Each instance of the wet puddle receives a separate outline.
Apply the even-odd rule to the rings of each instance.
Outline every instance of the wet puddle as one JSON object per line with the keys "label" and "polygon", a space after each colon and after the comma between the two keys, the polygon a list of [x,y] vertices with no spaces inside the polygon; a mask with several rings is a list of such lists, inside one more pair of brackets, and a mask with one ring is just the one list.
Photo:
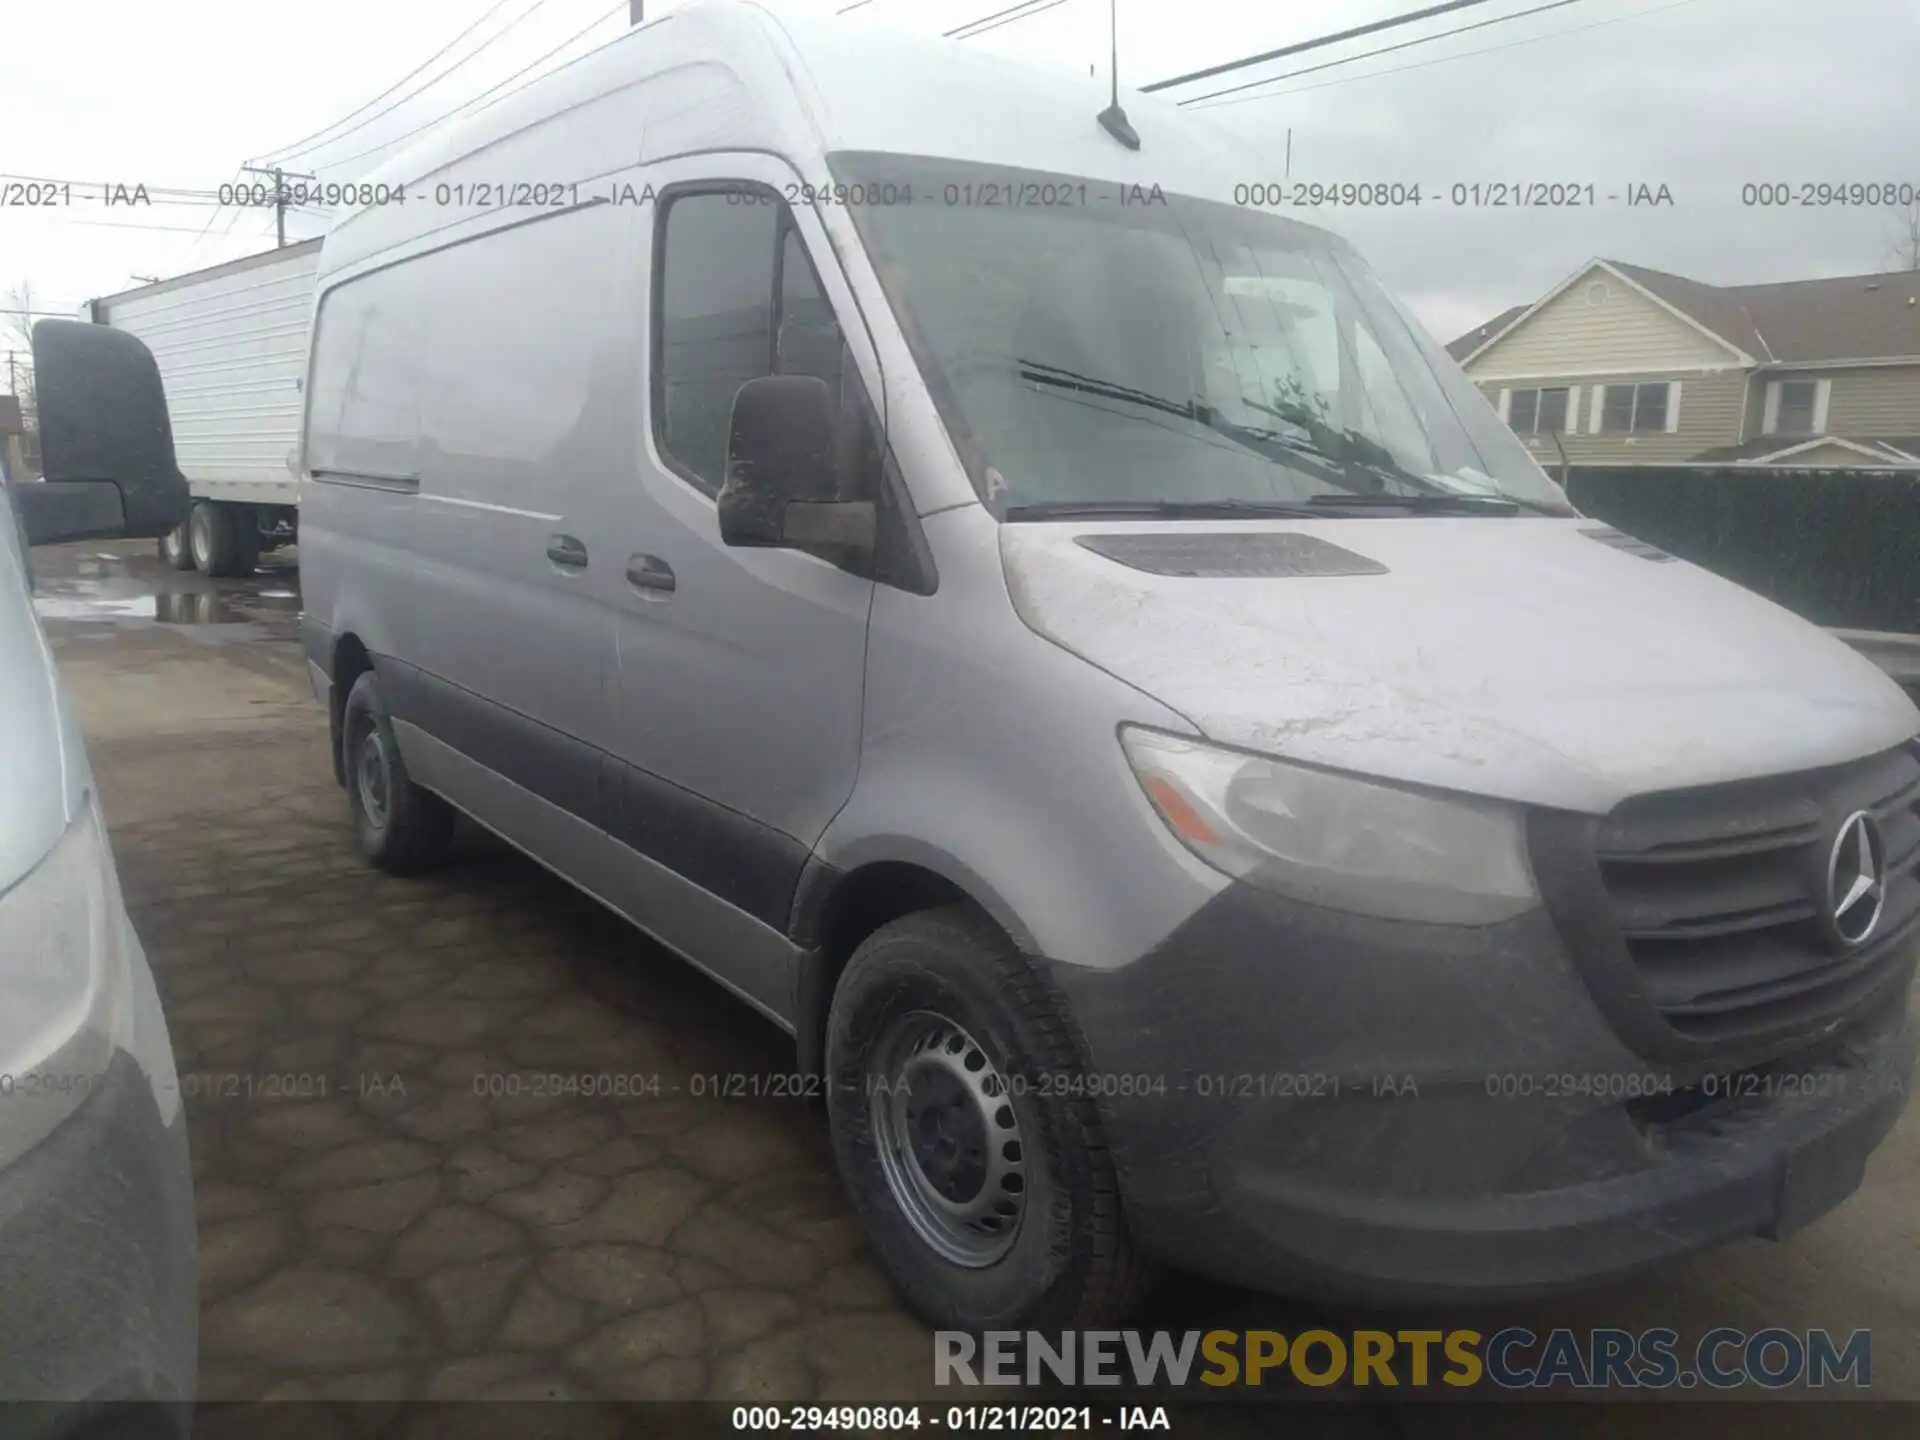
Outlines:
{"label": "wet puddle", "polygon": [[173,571],[152,555],[85,552],[63,554],[41,551],[49,563],[36,564],[35,609],[43,620],[116,625],[150,623],[170,625],[256,627],[290,637],[301,607],[295,565],[277,562],[247,580],[210,582],[197,575]]}

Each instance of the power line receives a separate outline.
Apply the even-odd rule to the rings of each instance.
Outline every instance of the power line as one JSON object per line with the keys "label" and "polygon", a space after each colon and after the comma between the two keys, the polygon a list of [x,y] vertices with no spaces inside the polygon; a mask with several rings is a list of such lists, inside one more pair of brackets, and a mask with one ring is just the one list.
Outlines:
{"label": "power line", "polygon": [[365,118],[322,141],[280,154],[278,158],[284,162],[334,143],[372,124],[446,79],[502,38],[550,1],[535,0],[528,8],[452,66]]}
{"label": "power line", "polygon": [[1371,58],[1568,6],[1582,0],[1554,0],[1534,8],[1475,22],[1320,64],[1251,81],[1179,100],[1179,106],[1196,105],[1203,101],[1354,63]]}
{"label": "power line", "polygon": [[525,74],[615,16],[627,12],[626,0],[603,14],[547,52],[478,95],[449,111],[385,142],[353,155],[325,162],[322,168],[337,168],[377,153],[434,127],[476,105],[520,76]]}
{"label": "power line", "polygon": [[172,232],[193,234],[197,237],[205,235],[208,226],[174,225],[156,223],[74,219],[66,218],[61,223],[71,225],[81,225],[102,228],[162,232]]}
{"label": "power line", "polygon": [[989,25],[983,25],[957,38],[967,40],[1004,26],[1015,24],[1066,4],[1069,0],[1046,0],[1046,3],[1041,3],[1022,13]]}
{"label": "power line", "polygon": [[[196,250],[203,243],[214,222],[218,217],[219,212],[217,208],[208,218],[200,233],[192,243],[189,249]],[[231,186],[244,171],[236,167],[228,183]],[[227,228],[230,232],[234,220],[230,220]],[[237,220],[239,207],[235,207],[236,213],[234,219]]]}
{"label": "power line", "polygon": [[1023,0],[1019,3],[977,18],[942,32],[942,38],[966,39],[1006,24],[1010,24],[1047,9],[1055,8],[1066,0]]}
{"label": "power line", "polygon": [[1277,59],[1482,4],[1487,0],[1448,0],[1421,10],[1318,37],[1313,39],[1161,80],[1140,87],[1141,91],[1148,93]]}
{"label": "power line", "polygon": [[398,79],[389,87],[354,110],[316,131],[259,158],[293,158],[286,153],[317,139],[376,104],[443,56],[506,5],[509,0],[497,0],[491,7],[426,61]]}
{"label": "power line", "polygon": [[1195,108],[1203,110],[1302,93],[1324,88],[1408,72],[1454,61],[1504,51],[1571,35],[1692,5],[1698,0],[1672,0],[1669,4],[1517,40],[1358,75],[1338,78],[1287,90],[1223,100],[1214,105],[1202,105]]}
{"label": "power line", "polygon": [[[118,181],[111,182],[54,177],[20,175],[8,172],[0,172],[0,179],[29,184],[87,189],[94,188],[106,192],[130,188],[127,183]],[[211,201],[217,199],[217,191],[209,189],[138,184],[131,188],[144,189],[149,196],[158,195],[176,196]]]}

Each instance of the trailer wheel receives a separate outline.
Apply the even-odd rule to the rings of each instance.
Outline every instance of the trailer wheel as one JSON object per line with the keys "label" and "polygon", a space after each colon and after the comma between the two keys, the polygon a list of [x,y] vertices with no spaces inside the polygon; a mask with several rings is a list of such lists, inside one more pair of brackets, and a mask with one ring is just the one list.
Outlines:
{"label": "trailer wheel", "polygon": [[188,523],[184,521],[158,540],[157,547],[162,562],[172,569],[179,571],[189,571],[195,568],[195,562],[189,544]]}
{"label": "trailer wheel", "polygon": [[212,501],[198,501],[194,505],[188,521],[188,544],[194,566],[209,577],[226,577],[252,574],[257,567],[259,550],[258,522],[252,507]]}
{"label": "trailer wheel", "polygon": [[250,576],[257,572],[261,550],[261,539],[258,510],[252,505],[234,505],[227,507],[233,519],[235,546],[232,574],[238,576]]}
{"label": "trailer wheel", "polygon": [[197,501],[193,506],[187,523],[190,554],[195,568],[208,576],[223,576],[231,573],[234,561],[235,529],[233,518],[226,506],[217,502]]}

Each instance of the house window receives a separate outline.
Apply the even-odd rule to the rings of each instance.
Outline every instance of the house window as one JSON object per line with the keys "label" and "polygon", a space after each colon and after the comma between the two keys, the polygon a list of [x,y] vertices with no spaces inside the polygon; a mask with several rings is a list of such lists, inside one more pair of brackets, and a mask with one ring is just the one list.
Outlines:
{"label": "house window", "polygon": [[1516,389],[1511,392],[1509,404],[1509,423],[1516,434],[1564,433],[1567,429],[1569,405],[1569,390],[1565,387]]}
{"label": "house window", "polygon": [[1600,428],[1603,432],[1625,434],[1665,431],[1667,424],[1668,385],[1664,382],[1604,386]]}
{"label": "house window", "polygon": [[1816,432],[1815,417],[1818,384],[1815,380],[1789,381],[1780,383],[1776,433],[1790,435],[1810,435]]}

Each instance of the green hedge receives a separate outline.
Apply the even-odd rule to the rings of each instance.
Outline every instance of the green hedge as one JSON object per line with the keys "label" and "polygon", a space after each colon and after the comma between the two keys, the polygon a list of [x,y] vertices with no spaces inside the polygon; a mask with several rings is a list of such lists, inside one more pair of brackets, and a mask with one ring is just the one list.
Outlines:
{"label": "green hedge", "polygon": [[1567,485],[1569,496],[1585,513],[1746,586],[1825,627],[1920,633],[1920,475],[1864,472],[1756,472],[1749,470],[1573,467]]}

